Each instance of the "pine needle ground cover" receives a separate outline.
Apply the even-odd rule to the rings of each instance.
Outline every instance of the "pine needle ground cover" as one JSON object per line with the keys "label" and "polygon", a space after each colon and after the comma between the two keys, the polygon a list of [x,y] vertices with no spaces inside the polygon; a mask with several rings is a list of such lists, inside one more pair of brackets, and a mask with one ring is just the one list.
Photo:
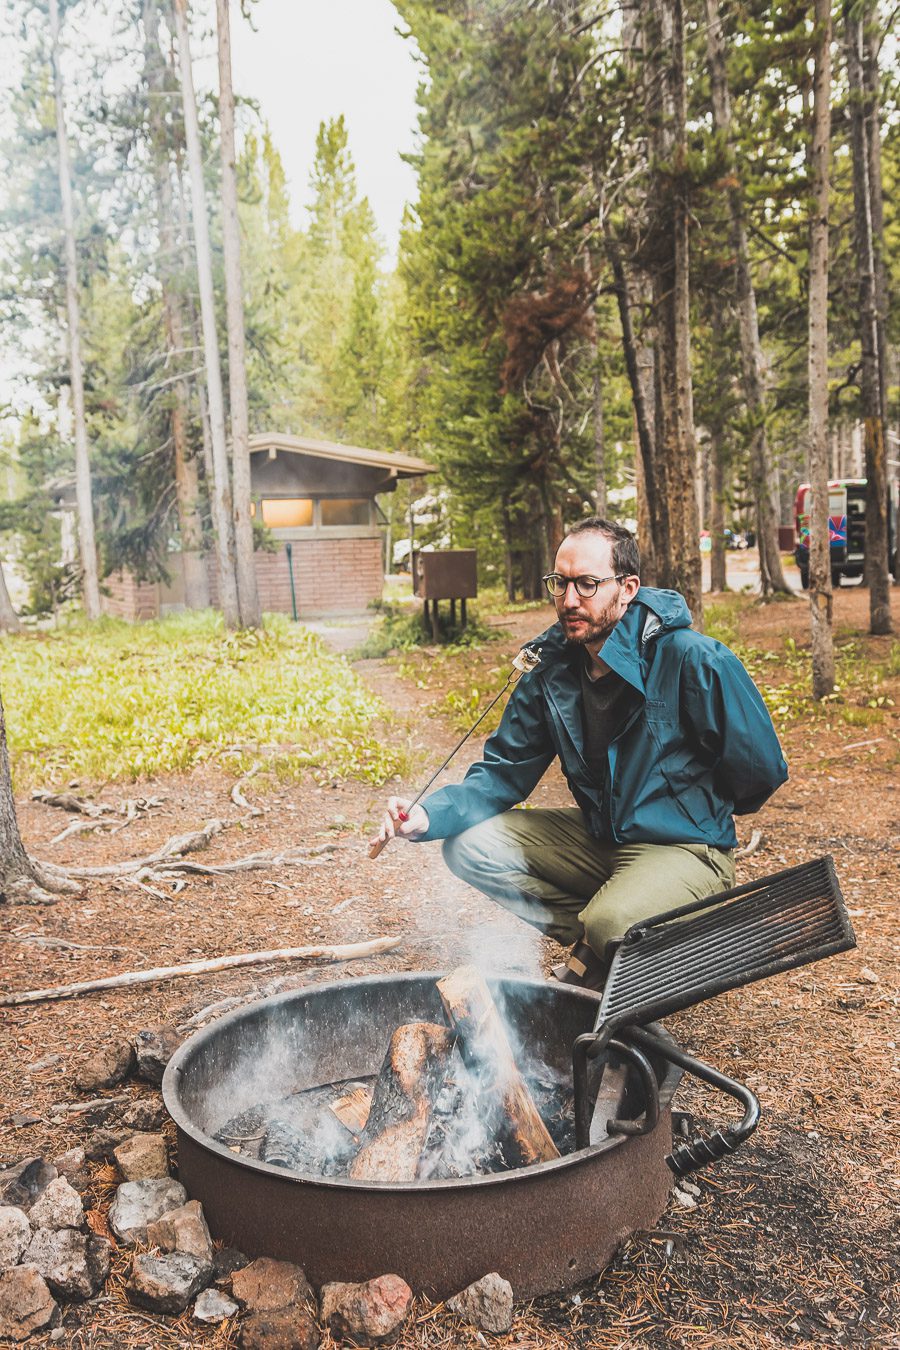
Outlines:
{"label": "pine needle ground cover", "polygon": [[210,611],[135,625],[107,619],[91,625],[77,622],[57,632],[0,640],[0,676],[16,790],[36,784],[55,786],[77,777],[91,781],[138,780],[171,771],[184,771],[229,748],[251,760],[261,747],[272,756],[270,763],[279,778],[292,778],[306,771],[380,784],[399,770],[400,755],[383,742],[383,721],[389,714],[380,699],[364,687],[344,660],[330,652],[316,636],[280,616],[267,616],[265,629],[226,634],[219,617]]}

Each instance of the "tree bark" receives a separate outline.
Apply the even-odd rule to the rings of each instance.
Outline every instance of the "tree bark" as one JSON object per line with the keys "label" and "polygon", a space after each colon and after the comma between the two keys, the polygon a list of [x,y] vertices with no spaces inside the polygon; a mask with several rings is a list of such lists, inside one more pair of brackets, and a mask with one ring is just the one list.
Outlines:
{"label": "tree bark", "polygon": [[63,222],[65,256],[67,329],[75,452],[75,482],[84,609],[89,620],[99,618],[101,611],[89,452],[86,429],[75,226],[70,160],[60,56],[60,25],[58,0],[49,0],[49,13],[58,159],[58,171]]}
{"label": "tree bark", "polygon": [[244,310],[235,156],[234,97],[232,84],[229,0],[216,0],[219,83],[219,107],[222,174],[223,241],[229,361],[229,397],[231,417],[233,504],[237,585],[241,626],[261,627],[262,617],[255,566],[252,521],[250,513],[251,499],[248,404],[245,349]]}
{"label": "tree bark", "polygon": [[81,889],[67,879],[48,877],[41,867],[28,856],[21,839],[16,815],[6,734],[4,707],[0,694],[0,902],[9,901],[52,902],[55,893],[76,893]]}
{"label": "tree bark", "polygon": [[[668,535],[668,514],[666,501],[657,484],[654,423],[648,386],[652,386],[641,367],[641,354],[634,332],[631,298],[626,271],[618,246],[610,232],[606,235],[606,248],[612,271],[622,334],[623,348],[633,407],[636,448],[638,496],[639,538],[642,556],[642,573],[647,584],[655,584],[658,580],[656,559],[660,551],[665,552]],[[642,508],[646,508],[647,526],[642,523]]]}
{"label": "tree bark", "polygon": [[695,487],[696,459],[690,355],[689,226],[684,55],[684,24],[682,0],[645,0],[645,50],[647,55],[647,117],[651,130],[651,175],[654,218],[651,227],[652,242],[648,249],[656,323],[657,427],[658,460],[664,465],[665,491],[669,515],[668,552],[658,554],[659,580],[683,593],[697,627],[702,627],[702,577],[699,547],[699,519]]}
{"label": "tree bark", "polygon": [[21,630],[21,625],[13,607],[8,591],[2,564],[0,561],[0,632],[17,632]]}
{"label": "tree bark", "polygon": [[[157,204],[157,218],[159,238],[159,271],[169,361],[177,368],[184,362],[185,328],[176,261],[180,254],[163,99],[166,92],[165,66],[159,44],[157,0],[143,0],[143,18],[145,38],[145,80],[149,93],[149,111]],[[188,444],[189,410],[189,391],[187,379],[182,375],[174,385],[174,401],[170,411],[170,426],[173,446],[176,496],[186,608],[202,609],[210,606],[209,580],[204,556],[198,466]]]}
{"label": "tree bark", "polygon": [[198,278],[212,447],[213,480],[211,494],[221,606],[226,626],[236,630],[241,624],[235,566],[232,500],[226,438],[224,403],[216,322],[211,251],[203,170],[202,150],[193,82],[187,15],[187,0],[172,0],[178,52],[185,138],[191,193],[195,248]]}
{"label": "tree bark", "polygon": [[[710,440],[709,467],[709,500],[708,515],[711,544],[710,559],[710,589],[714,592],[727,591],[727,563],[724,528],[725,470],[726,454],[724,430],[721,416],[717,414],[711,420],[709,428]],[[725,326],[720,312],[715,308],[712,320],[714,341],[720,350],[725,340]]]}
{"label": "tree bark", "polygon": [[829,255],[829,204],[831,109],[831,0],[815,0],[814,60],[811,165],[812,218],[810,222],[808,301],[808,475],[811,486],[810,553],[810,595],[813,698],[820,700],[833,692],[835,677],[833,637],[833,601],[830,559],[828,485],[828,331],[827,318]]}
{"label": "tree bark", "polygon": [[778,508],[773,498],[771,463],[767,438],[763,355],[760,340],[756,298],[749,262],[749,250],[742,190],[736,174],[730,94],[728,89],[725,44],[717,0],[706,0],[708,66],[710,74],[714,126],[725,141],[730,172],[727,194],[734,259],[744,396],[751,425],[750,460],[755,502],[762,593],[791,593],[784,576],[778,544]]}
{"label": "tree bark", "polygon": [[[596,515],[606,518],[608,508],[605,457],[605,443],[602,372],[601,373],[596,310],[595,302],[590,305],[585,314],[587,340],[592,372],[594,490]],[[594,273],[590,255],[586,248],[583,263],[589,287],[594,286]]]}
{"label": "tree bark", "polygon": [[858,17],[849,1],[844,7],[844,35],[849,91],[849,106],[853,170],[854,234],[859,294],[858,325],[860,344],[860,409],[864,430],[865,473],[866,477],[865,574],[869,589],[870,633],[883,635],[892,632],[888,545],[888,477],[885,441],[883,363],[880,347],[884,328],[879,324],[873,208],[874,197],[881,194],[881,184],[871,181],[870,138],[879,136],[863,73],[866,56],[864,25],[869,17],[868,8]]}

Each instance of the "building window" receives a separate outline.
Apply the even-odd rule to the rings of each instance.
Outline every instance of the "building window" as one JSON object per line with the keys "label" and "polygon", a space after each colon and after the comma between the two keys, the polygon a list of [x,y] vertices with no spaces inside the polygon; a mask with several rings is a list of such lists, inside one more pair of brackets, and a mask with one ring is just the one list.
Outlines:
{"label": "building window", "polygon": [[272,529],[290,529],[314,526],[312,498],[283,498],[267,499],[261,500],[262,518],[265,525]]}
{"label": "building window", "polygon": [[370,524],[370,498],[323,498],[320,503],[321,523],[322,527],[353,526],[366,526]]}

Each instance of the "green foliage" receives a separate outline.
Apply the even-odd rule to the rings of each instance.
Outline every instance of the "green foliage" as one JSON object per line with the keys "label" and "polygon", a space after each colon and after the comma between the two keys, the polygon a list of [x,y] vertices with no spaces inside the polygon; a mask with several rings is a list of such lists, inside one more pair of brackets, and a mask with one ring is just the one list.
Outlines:
{"label": "green foliage", "polygon": [[343,659],[333,656],[316,637],[279,616],[269,616],[265,630],[225,635],[220,617],[208,611],[134,626],[107,619],[94,624],[71,623],[57,633],[0,640],[0,672],[13,767],[19,792],[30,784],[61,784],[74,776],[94,781],[145,779],[162,772],[187,771],[234,744],[280,746],[271,763],[276,774],[290,778],[311,770],[324,779],[355,777],[378,785],[402,768],[398,753],[382,745],[376,726],[388,716],[382,703],[364,688]]}
{"label": "green foliage", "polygon": [[[433,648],[435,644],[430,622],[426,626],[421,610],[393,603],[380,604],[381,620],[353,655],[355,659],[380,658],[395,652],[409,651],[418,648]],[[460,621],[451,624],[446,601],[441,618],[439,645],[449,652],[456,653],[462,650],[476,648],[497,640],[497,631],[485,625],[474,608],[468,606],[466,627],[462,626]]]}

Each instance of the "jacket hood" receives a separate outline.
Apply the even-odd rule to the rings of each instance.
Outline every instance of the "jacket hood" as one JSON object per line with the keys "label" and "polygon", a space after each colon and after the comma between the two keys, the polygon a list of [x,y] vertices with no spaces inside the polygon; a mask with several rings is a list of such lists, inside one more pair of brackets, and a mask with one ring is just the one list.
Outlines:
{"label": "jacket hood", "polygon": [[[618,674],[643,693],[644,679],[641,664],[647,645],[663,633],[691,626],[692,616],[684,598],[676,591],[642,586],[602,648],[602,659]],[[565,639],[560,624],[556,623],[526,645],[541,648],[542,663],[556,659],[572,661],[581,646]]]}

